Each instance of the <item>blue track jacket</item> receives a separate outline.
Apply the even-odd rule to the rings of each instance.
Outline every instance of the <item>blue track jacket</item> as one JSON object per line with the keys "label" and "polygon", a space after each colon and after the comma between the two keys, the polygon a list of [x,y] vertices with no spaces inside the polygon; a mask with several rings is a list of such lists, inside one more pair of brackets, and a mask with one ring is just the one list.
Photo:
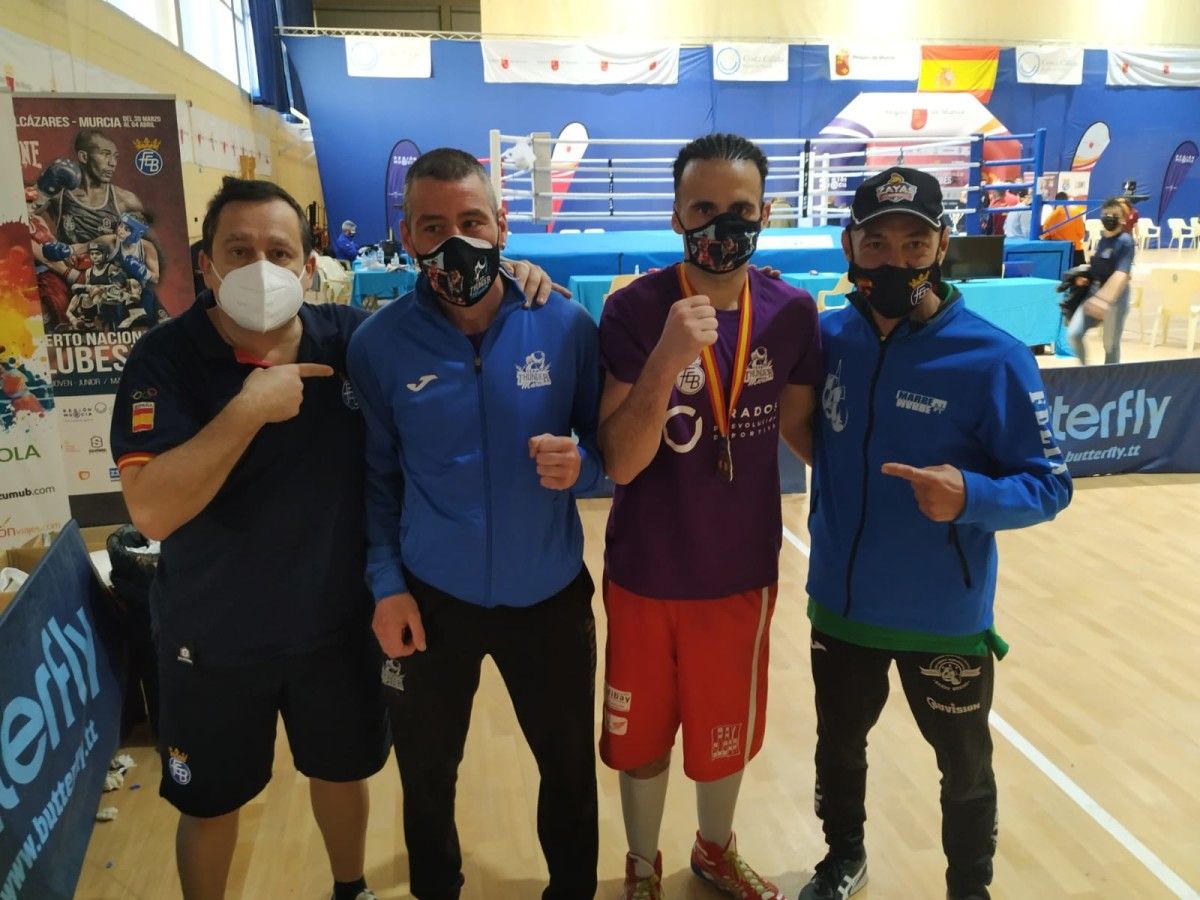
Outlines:
{"label": "blue track jacket", "polygon": [[[820,317],[827,375],[815,429],[813,488],[809,525],[812,544],[807,592],[815,604],[849,622],[944,636],[974,635],[992,627],[997,567],[996,530],[1024,527],[1051,519],[1070,502],[1073,485],[1051,431],[1043,384],[1030,351],[1011,336],[966,308],[953,287],[941,311],[924,325],[904,321],[882,341],[863,301],[855,297],[845,309]],[[967,504],[955,523],[936,523],[919,512],[910,483],[879,471],[889,461],[923,468],[947,463],[963,471]]]}
{"label": "blue track jacket", "polygon": [[[545,306],[526,309],[524,294],[506,278],[502,306],[485,335],[478,356],[471,342],[442,313],[424,275],[411,293],[381,309],[358,329],[349,346],[348,367],[367,427],[367,578],[376,600],[408,590],[403,570],[461,600],[487,607],[532,605],[557,593],[577,576],[582,565],[583,536],[574,496],[594,488],[603,474],[595,441],[600,391],[597,328],[583,307],[553,293]],[[541,433],[567,435],[577,433],[583,462],[579,478],[570,492],[542,488],[527,442]]]}

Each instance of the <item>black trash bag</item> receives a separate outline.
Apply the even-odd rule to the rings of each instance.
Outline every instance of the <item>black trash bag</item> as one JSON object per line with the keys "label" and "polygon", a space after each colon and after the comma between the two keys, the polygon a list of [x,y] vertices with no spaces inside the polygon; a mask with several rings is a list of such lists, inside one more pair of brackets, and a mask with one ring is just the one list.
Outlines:
{"label": "black trash bag", "polygon": [[122,615],[122,628],[128,650],[127,682],[122,710],[121,735],[123,740],[139,723],[148,722],[153,735],[157,738],[159,693],[157,667],[152,632],[150,608],[150,592],[159,557],[158,553],[144,552],[151,542],[131,525],[123,525],[109,536],[106,547],[112,567],[112,584]]}

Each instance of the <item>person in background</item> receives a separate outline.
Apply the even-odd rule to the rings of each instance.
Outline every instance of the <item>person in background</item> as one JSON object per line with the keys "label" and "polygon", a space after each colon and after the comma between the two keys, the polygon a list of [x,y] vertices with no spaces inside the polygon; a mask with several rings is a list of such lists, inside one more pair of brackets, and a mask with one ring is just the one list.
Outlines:
{"label": "person in background", "polygon": [[1068,340],[1081,365],[1086,363],[1085,332],[1103,324],[1103,342],[1106,364],[1120,363],[1120,343],[1130,299],[1130,279],[1135,250],[1134,239],[1125,228],[1126,205],[1121,198],[1115,197],[1105,201],[1101,211],[1102,235],[1090,260],[1090,295],[1075,311],[1068,326]]}
{"label": "person in background", "polygon": [[351,220],[347,219],[342,223],[341,232],[335,240],[335,254],[337,259],[353,264],[358,255],[359,247],[355,239],[357,228],[356,224]]}
{"label": "person in background", "polygon": [[941,777],[942,836],[948,900],[987,900],[996,843],[997,807],[988,716],[993,694],[994,661],[1008,650],[993,626],[998,557],[995,532],[1051,520],[1072,499],[1071,479],[1050,429],[1050,413],[1036,363],[1025,346],[966,307],[958,289],[941,281],[940,264],[949,246],[940,186],[933,174],[896,166],[863,182],[857,189],[842,243],[855,289],[847,306],[821,317],[825,379],[813,446],[808,595],[817,728],[815,801],[828,849],[799,900],[846,900],[867,882],[865,839],[868,736],[886,703],[893,662],[920,733],[934,750]]}
{"label": "person in background", "polygon": [[[1050,211],[1043,224],[1042,240],[1070,241],[1073,247],[1072,267],[1080,265],[1084,262],[1084,247],[1086,232],[1082,207],[1054,206]],[[1055,200],[1064,201],[1070,199],[1065,191],[1058,191]]]}
{"label": "person in background", "polygon": [[[1007,214],[1004,226],[1004,233],[1005,237],[1017,239],[1028,239],[1030,234],[1031,210],[1024,210]],[[1017,199],[1016,206],[1027,206],[1030,202],[1030,189],[1022,189],[1016,195]]]}

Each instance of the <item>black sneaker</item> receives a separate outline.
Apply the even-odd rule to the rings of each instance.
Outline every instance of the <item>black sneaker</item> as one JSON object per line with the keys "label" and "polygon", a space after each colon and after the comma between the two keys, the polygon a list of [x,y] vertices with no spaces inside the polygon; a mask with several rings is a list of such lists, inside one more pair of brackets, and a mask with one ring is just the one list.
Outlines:
{"label": "black sneaker", "polygon": [[813,879],[800,891],[799,900],[845,900],[855,894],[867,884],[867,865],[865,853],[855,858],[839,857],[831,853],[816,865]]}
{"label": "black sneaker", "polygon": [[947,894],[947,900],[990,900],[990,894],[986,888],[978,888],[965,893],[959,893],[951,892]]}

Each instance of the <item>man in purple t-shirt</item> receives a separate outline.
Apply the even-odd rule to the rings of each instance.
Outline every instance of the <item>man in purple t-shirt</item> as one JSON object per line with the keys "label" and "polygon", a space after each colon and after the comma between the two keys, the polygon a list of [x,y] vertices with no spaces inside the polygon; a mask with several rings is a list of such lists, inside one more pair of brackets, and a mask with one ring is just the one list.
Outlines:
{"label": "man in purple t-shirt", "polygon": [[809,424],[822,371],[816,309],[810,296],[747,266],[771,207],[763,200],[768,161],[756,145],[735,135],[712,134],[688,144],[675,160],[673,228],[684,237],[685,262],[641,278],[608,298],[600,325],[600,352],[606,375],[598,435],[608,472],[617,485],[607,530],[605,596],[608,625],[604,722],[599,752],[607,765],[618,770],[628,845],[624,898],[661,898],[661,855],[657,848],[671,748],[682,726],[686,772],[697,784],[699,827],[690,862],[697,875],[738,898],[769,900],[783,896],[739,857],[731,825],[744,765],[761,747],[765,722],[769,624],[776,595],[781,526],[777,448],[780,436],[806,461],[811,447]]}

